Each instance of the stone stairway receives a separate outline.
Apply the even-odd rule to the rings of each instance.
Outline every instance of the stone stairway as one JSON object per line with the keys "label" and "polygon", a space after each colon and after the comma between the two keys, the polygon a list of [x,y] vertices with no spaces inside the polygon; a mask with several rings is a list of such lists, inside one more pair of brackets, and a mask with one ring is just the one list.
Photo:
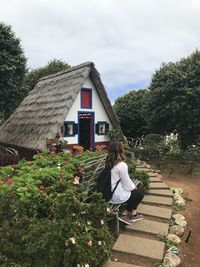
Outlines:
{"label": "stone stairway", "polygon": [[106,262],[102,267],[147,267],[154,266],[155,263],[161,263],[164,255],[165,249],[165,243],[158,240],[156,236],[159,234],[164,235],[168,233],[169,226],[166,222],[166,220],[171,219],[172,211],[172,204],[173,200],[172,197],[173,195],[167,184],[163,182],[161,178],[157,177],[156,173],[153,172],[143,166],[141,167],[137,166],[137,170],[147,171],[150,178],[150,185],[149,190],[145,196],[142,203],[138,206],[138,212],[144,215],[145,219],[134,223],[125,227],[125,231],[122,232],[117,239],[112,249],[112,255],[111,259],[117,258],[115,262],[111,260]]}

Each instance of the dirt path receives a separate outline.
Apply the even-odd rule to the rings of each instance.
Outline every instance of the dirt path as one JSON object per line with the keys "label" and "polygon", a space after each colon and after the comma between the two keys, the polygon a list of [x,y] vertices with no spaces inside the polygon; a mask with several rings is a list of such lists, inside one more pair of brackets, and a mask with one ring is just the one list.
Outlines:
{"label": "dirt path", "polygon": [[[200,177],[193,177],[173,174],[168,179],[168,174],[162,171],[163,178],[170,187],[172,186],[179,187],[183,189],[184,193],[188,194],[189,199],[186,206],[185,210],[182,210],[179,212],[185,216],[188,223],[188,226],[184,235],[181,239],[183,241],[180,247],[180,251],[179,255],[181,258],[181,267],[200,267],[200,252],[199,254],[200,247]],[[190,227],[192,230],[192,234],[190,238],[188,243],[185,243],[184,239],[185,240],[189,231]]]}

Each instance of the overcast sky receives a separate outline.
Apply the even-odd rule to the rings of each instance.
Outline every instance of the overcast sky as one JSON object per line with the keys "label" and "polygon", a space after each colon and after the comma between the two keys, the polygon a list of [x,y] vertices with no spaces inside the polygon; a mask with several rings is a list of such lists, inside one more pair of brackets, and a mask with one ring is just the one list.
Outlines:
{"label": "overcast sky", "polygon": [[16,36],[20,38],[30,68],[36,68],[46,65],[49,60],[56,59],[60,59],[72,65],[76,65],[88,61],[93,61],[101,75],[102,79],[112,103],[118,97],[123,95],[129,91],[134,89],[145,88],[149,86],[152,74],[163,62],[176,61],[191,54],[195,49],[199,49],[200,43],[200,0],[0,0],[0,21],[12,26]]}

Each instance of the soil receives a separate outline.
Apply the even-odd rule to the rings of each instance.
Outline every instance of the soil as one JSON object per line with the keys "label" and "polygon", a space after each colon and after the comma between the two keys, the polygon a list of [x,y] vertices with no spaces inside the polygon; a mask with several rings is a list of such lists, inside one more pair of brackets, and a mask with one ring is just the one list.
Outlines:
{"label": "soil", "polygon": [[[179,256],[181,259],[181,263],[180,267],[200,267],[200,252],[199,254],[200,246],[200,176],[193,177],[195,176],[182,175],[174,173],[168,177],[168,173],[161,169],[161,171],[163,178],[170,187],[174,186],[182,188],[187,199],[187,203],[186,208],[182,210],[177,212],[184,215],[188,224],[185,233],[183,237],[181,237],[182,243],[179,247],[180,253],[179,251]],[[184,242],[188,236],[190,229],[192,230],[188,243]]]}

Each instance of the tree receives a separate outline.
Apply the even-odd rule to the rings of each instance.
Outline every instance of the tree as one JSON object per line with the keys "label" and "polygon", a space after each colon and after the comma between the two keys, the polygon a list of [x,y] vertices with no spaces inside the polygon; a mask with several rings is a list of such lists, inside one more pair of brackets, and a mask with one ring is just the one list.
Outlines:
{"label": "tree", "polygon": [[146,105],[149,92],[148,90],[141,90],[135,91],[133,90],[127,94],[117,99],[114,105],[114,108],[119,118],[123,133],[126,135],[124,136],[130,137],[137,138],[142,136],[143,135],[148,133],[148,131],[146,119]]}
{"label": "tree", "polygon": [[200,133],[200,124],[199,120],[200,116],[200,64],[200,51],[197,50],[189,57],[181,59],[179,62],[175,63],[162,64],[160,70],[156,71],[152,78],[148,103],[149,127],[153,133],[164,134],[168,134],[171,132],[177,131],[181,140],[181,144],[183,148],[193,144],[197,141]]}
{"label": "tree", "polygon": [[179,61],[175,63],[170,62],[166,64],[164,62],[161,66],[160,69],[155,72],[152,76],[152,80],[151,82],[150,89],[152,90],[156,88],[161,88],[166,87],[169,89],[173,90],[176,88],[184,88],[182,87],[195,88],[200,87],[200,51],[198,50],[197,50],[189,56],[185,58],[183,58]]}
{"label": "tree", "polygon": [[26,93],[26,89],[22,85],[26,70],[26,59],[19,40],[15,35],[10,26],[5,25],[4,23],[0,23],[0,123],[9,117],[9,116],[19,104],[23,98]]}
{"label": "tree", "polygon": [[153,133],[166,134],[176,131],[179,135],[182,147],[185,148],[190,145],[195,144],[198,139],[200,132],[200,120],[199,122],[200,114],[200,87],[194,89],[192,88],[180,88],[173,91],[166,88],[157,88],[150,92],[149,97],[150,95],[148,108],[149,120],[149,127]]}
{"label": "tree", "polygon": [[25,77],[24,84],[28,91],[32,90],[35,86],[41,77],[43,77],[66,69],[70,67],[70,65],[61,60],[54,59],[54,60],[49,61],[48,64],[43,67],[31,70],[27,73]]}

